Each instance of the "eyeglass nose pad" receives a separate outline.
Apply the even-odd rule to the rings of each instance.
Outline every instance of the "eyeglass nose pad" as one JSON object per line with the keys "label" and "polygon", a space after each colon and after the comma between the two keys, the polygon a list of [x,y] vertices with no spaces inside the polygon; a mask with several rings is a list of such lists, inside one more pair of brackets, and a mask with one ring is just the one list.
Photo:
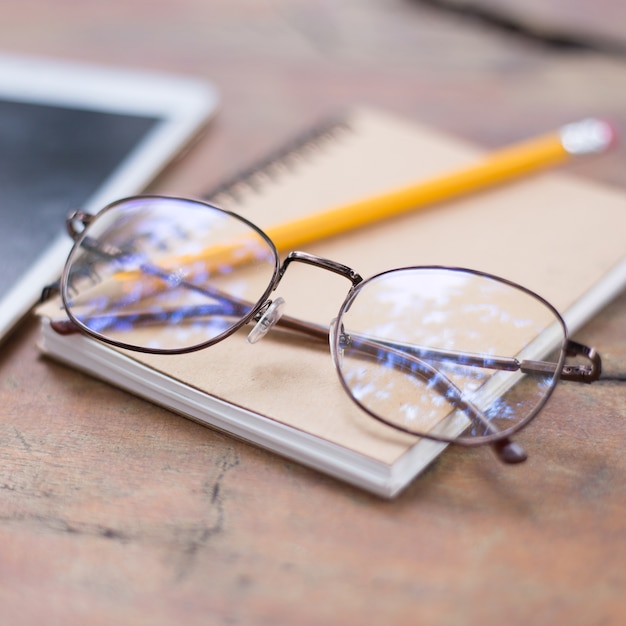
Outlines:
{"label": "eyeglass nose pad", "polygon": [[267,333],[278,321],[282,315],[282,311],[285,304],[284,298],[279,297],[269,305],[247,337],[247,342],[253,344],[257,342],[264,337]]}
{"label": "eyeglass nose pad", "polygon": [[338,318],[333,318],[329,325],[329,342],[331,354],[332,358],[336,361],[339,361],[343,356],[343,345],[339,345],[340,334],[340,330],[338,328]]}

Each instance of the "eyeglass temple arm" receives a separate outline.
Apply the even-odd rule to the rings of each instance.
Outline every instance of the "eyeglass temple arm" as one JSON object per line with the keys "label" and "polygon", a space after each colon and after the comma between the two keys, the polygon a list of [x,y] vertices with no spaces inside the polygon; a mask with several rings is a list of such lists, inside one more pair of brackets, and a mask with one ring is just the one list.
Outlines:
{"label": "eyeglass temple arm", "polygon": [[[418,366],[418,372],[413,368],[407,367],[410,373],[417,373],[430,382],[436,383],[433,388],[454,405],[457,409],[462,410],[475,420],[494,430],[493,426],[477,407],[462,399],[462,392],[443,374],[438,370],[412,355],[399,353],[400,357],[396,364],[401,367],[409,363]],[[328,328],[294,318],[283,316],[277,324],[286,329],[320,340],[327,342],[329,335]],[[507,437],[491,444],[499,459],[509,464],[514,463],[519,463],[527,459],[527,455],[521,447]],[[74,323],[68,320],[51,322],[52,329],[61,334],[72,334],[81,331]],[[382,346],[388,353],[392,349],[386,346],[371,344],[369,352],[379,352]],[[145,314],[142,318],[146,321],[155,315]],[[198,307],[193,307],[195,315],[199,314]],[[399,427],[394,424],[390,424],[394,429]],[[141,322],[134,314],[133,319]],[[408,434],[416,434],[407,429]]]}
{"label": "eyeglass temple arm", "polygon": [[[481,410],[470,401],[463,397],[463,392],[441,371],[419,358],[405,351],[396,349],[378,341],[365,339],[351,335],[348,339],[351,346],[356,348],[365,354],[379,358],[381,347],[385,352],[385,358],[387,363],[392,356],[392,366],[413,375],[417,374],[426,380],[430,386],[458,410],[464,411],[471,420],[479,423],[496,435],[500,431],[484,414]],[[513,441],[508,437],[504,437],[499,440],[495,441],[490,444],[500,460],[508,464],[516,464],[527,460],[527,454],[521,446]],[[383,419],[382,421],[395,428],[411,434],[418,434],[409,429]]]}
{"label": "eyeglass temple arm", "polygon": [[[547,361],[521,359],[521,361],[514,357],[507,357],[477,354],[402,344],[376,339],[379,343],[405,351],[423,358],[435,360],[455,360],[462,365],[507,371],[519,371],[528,375],[555,374],[556,364]],[[602,367],[601,358],[595,349],[568,339],[565,349],[568,357],[584,357],[588,362],[584,364],[564,364],[559,374],[559,380],[589,383],[596,381],[600,378]]]}
{"label": "eyeglass temple arm", "polygon": [[[550,362],[533,360],[519,360],[512,357],[497,357],[428,348],[418,348],[377,339],[375,342],[411,352],[416,352],[421,356],[441,360],[457,357],[466,365],[492,369],[514,371],[518,370],[527,374],[554,373],[554,364]],[[596,349],[568,339],[566,346],[566,355],[572,357],[580,356],[589,360],[589,364],[565,364],[562,369],[559,378],[561,380],[590,383],[596,381],[600,378],[602,367],[601,356],[597,353]],[[326,341],[330,335],[327,327],[284,315],[278,321],[275,325]]]}
{"label": "eyeglass temple arm", "polygon": [[[387,351],[393,350],[399,358],[396,363],[401,366],[410,363],[418,368],[418,373],[427,380],[436,383],[434,389],[459,409],[464,411],[471,417],[492,429],[494,428],[476,407],[462,399],[462,393],[447,377],[438,370],[415,356],[406,353],[383,345],[370,342],[360,341],[361,347],[365,350],[366,344],[368,353],[379,353],[381,346]],[[283,328],[292,331],[323,341],[327,343],[329,338],[329,328],[287,316],[282,316],[276,324]],[[527,456],[521,447],[509,439],[505,438],[492,444],[493,449],[502,461],[508,463],[518,463],[526,460]],[[53,320],[50,325],[56,333],[63,334],[72,334],[81,331],[71,320]],[[131,318],[136,322],[160,321],[154,313],[135,314],[115,315],[116,322],[125,317]],[[190,306],[183,314],[191,315],[210,314],[220,305]],[[243,307],[240,313],[250,308],[244,303],[238,303],[230,299],[229,305]],[[181,316],[181,309],[176,309],[176,315]],[[411,373],[416,373],[413,368],[409,368]],[[393,424],[389,424],[393,427],[398,428]]]}
{"label": "eyeglass temple arm", "polygon": [[[421,357],[436,360],[444,360],[457,359],[465,365],[507,371],[520,371],[527,374],[554,374],[555,367],[554,363],[535,360],[519,360],[513,357],[500,357],[418,347],[377,340],[381,344],[415,354]],[[564,364],[559,376],[560,380],[589,383],[599,380],[602,369],[601,357],[595,349],[569,339],[566,345],[567,357],[584,357],[588,362],[584,364]],[[327,327],[284,315],[277,321],[276,326],[328,342],[329,331]],[[174,311],[179,318],[207,315],[220,312],[219,305],[195,305],[191,307],[178,308]],[[145,323],[163,321],[157,314],[148,312],[127,314],[118,313],[107,317],[118,322],[126,318]],[[227,303],[232,307],[231,314],[236,315],[246,315],[252,306],[242,301],[238,301],[231,297],[212,292],[210,296]],[[60,334],[71,334],[81,331],[71,320],[52,320],[51,327]],[[47,286],[41,300],[48,298],[56,286]]]}
{"label": "eyeglass temple arm", "polygon": [[[533,360],[519,360],[513,357],[489,356],[429,348],[421,348],[377,340],[380,345],[396,348],[423,358],[438,360],[456,359],[465,365],[507,371],[520,371],[529,375],[546,374],[554,374],[555,364],[550,362]],[[560,380],[589,383],[599,380],[602,369],[601,357],[595,349],[568,339],[566,346],[566,352],[569,357],[583,357],[589,362],[585,364],[564,364],[559,376]],[[329,332],[326,327],[288,316],[283,316],[277,321],[276,326],[328,342]],[[191,307],[177,308],[175,312],[178,318],[204,316],[220,312],[220,305],[195,305]],[[162,315],[149,312],[143,313],[116,314],[106,317],[117,322],[127,319],[146,323],[163,321]],[[58,334],[72,334],[81,331],[71,320],[53,320],[50,325]],[[231,315],[245,315],[250,311],[250,304],[238,302],[233,298],[223,296],[219,298],[232,306]],[[47,287],[48,292],[53,288]]]}

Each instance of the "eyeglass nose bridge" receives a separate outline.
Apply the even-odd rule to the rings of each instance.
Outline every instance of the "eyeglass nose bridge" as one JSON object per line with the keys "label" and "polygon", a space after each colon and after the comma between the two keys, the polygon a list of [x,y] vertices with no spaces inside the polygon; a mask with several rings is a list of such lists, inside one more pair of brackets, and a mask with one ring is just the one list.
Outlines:
{"label": "eyeglass nose bridge", "polygon": [[[362,277],[350,267],[335,261],[300,251],[290,252],[279,269],[277,280],[272,288],[276,289],[286,270],[292,262],[300,262],[324,269],[340,275],[351,281],[354,286],[363,281]],[[267,301],[259,310],[255,318],[256,323],[247,338],[248,343],[256,343],[266,335],[273,326],[277,324],[282,316],[285,303],[284,299],[280,297],[273,301]]]}
{"label": "eyeglass nose bridge", "polygon": [[363,281],[363,278],[354,270],[348,266],[326,258],[300,251],[293,251],[287,256],[279,270],[279,281],[283,277],[289,265],[293,262],[300,262],[324,269],[340,275],[351,281],[354,286]]}

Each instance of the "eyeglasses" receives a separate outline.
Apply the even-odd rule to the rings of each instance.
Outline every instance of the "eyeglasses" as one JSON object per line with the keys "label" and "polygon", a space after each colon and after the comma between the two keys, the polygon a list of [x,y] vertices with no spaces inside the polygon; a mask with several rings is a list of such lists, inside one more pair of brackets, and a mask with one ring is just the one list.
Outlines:
{"label": "eyeglasses", "polygon": [[[80,211],[68,216],[67,227],[75,242],[62,274],[60,292],[69,321],[52,323],[57,332],[81,331],[108,344],[135,351],[164,354],[178,354],[203,349],[224,340],[246,324],[253,324],[247,340],[254,344],[274,326],[329,342],[331,355],[342,386],[354,402],[370,416],[398,430],[440,441],[469,445],[492,444],[501,460],[511,463],[523,461],[527,454],[509,437],[529,423],[543,407],[559,379],[588,382],[600,377],[601,359],[594,350],[569,340],[564,320],[550,304],[536,294],[505,279],[473,270],[432,266],[387,270],[366,280],[346,265],[303,252],[290,252],[282,263],[273,242],[256,226],[241,216],[196,200],[157,196],[142,196],[116,201],[94,216]],[[290,265],[297,261],[339,274],[351,282],[346,297],[328,328],[282,314],[284,300],[269,298]]]}

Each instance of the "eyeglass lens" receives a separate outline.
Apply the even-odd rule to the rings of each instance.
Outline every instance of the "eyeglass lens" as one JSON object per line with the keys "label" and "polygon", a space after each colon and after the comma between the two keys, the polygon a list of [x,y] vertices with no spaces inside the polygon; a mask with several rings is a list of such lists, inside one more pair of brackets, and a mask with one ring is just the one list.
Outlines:
{"label": "eyeglass lens", "polygon": [[493,439],[517,428],[531,418],[543,404],[556,382],[563,356],[565,329],[559,316],[549,305],[530,292],[493,277],[468,271],[437,268],[416,268],[387,272],[360,284],[343,306],[334,335],[333,353],[339,375],[347,391],[364,410],[381,420],[409,432],[434,436],[443,440],[474,439]]}
{"label": "eyeglass lens", "polygon": [[79,325],[104,340],[149,351],[178,352],[217,341],[231,332],[251,315],[254,305],[263,300],[277,272],[278,261],[274,248],[260,232],[247,222],[231,214],[201,203],[172,198],[140,197],[115,203],[99,214],[85,230],[70,255],[62,282],[62,291],[67,311]]}

